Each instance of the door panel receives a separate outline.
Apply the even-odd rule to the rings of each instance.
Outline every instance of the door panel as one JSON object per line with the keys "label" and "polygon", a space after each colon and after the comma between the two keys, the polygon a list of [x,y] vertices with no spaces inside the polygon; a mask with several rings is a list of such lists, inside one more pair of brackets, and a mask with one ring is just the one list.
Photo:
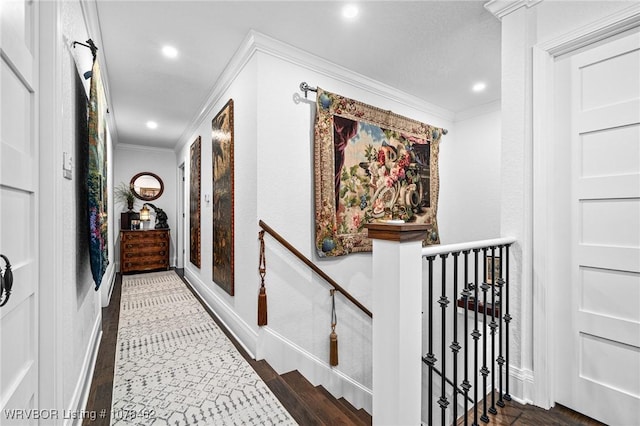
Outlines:
{"label": "door panel", "polygon": [[572,223],[571,268],[570,333],[566,355],[571,361],[569,371],[560,373],[559,388],[560,402],[578,411],[609,424],[620,425],[634,425],[640,417],[640,84],[640,34],[634,34],[578,54],[571,59],[572,185],[571,207]]}
{"label": "door panel", "polygon": [[0,253],[10,258],[14,279],[12,293],[8,303],[0,309],[0,404],[1,422],[7,421],[11,424],[36,424],[29,409],[37,408],[38,398],[38,339],[38,241],[37,212],[38,208],[37,187],[38,178],[37,133],[37,83],[38,71],[36,38],[34,34],[38,3],[31,1],[10,0],[0,2],[0,246]]}

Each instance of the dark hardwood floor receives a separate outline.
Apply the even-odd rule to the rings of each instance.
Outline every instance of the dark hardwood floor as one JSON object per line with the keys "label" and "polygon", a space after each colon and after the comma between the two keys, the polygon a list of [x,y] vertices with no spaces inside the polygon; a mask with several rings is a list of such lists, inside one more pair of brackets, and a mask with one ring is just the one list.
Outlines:
{"label": "dark hardwood floor", "polygon": [[[253,360],[207,307],[193,290],[188,286],[204,307],[242,355],[256,371],[297,422],[302,425],[332,425],[336,424],[355,425],[371,425],[371,416],[363,410],[357,410],[344,399],[335,400],[322,386],[314,387],[296,371],[279,376],[266,362]],[[97,413],[95,420],[85,418],[82,425],[101,426],[110,424],[110,416],[112,397],[113,378],[121,295],[121,275],[117,274],[110,305],[102,310],[103,335],[98,354],[87,404],[86,411]],[[504,426],[508,425],[525,426],[558,426],[581,425],[595,426],[603,424],[557,404],[551,411],[528,405],[523,405],[510,400],[505,407],[498,409],[498,415],[492,416],[490,425]],[[183,276],[183,271],[177,268],[178,275]],[[107,413],[103,418],[100,413]]]}

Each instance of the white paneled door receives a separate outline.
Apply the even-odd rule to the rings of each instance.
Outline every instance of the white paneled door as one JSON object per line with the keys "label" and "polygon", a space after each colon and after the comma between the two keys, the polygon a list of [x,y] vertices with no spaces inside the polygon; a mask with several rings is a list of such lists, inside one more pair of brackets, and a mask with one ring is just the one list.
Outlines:
{"label": "white paneled door", "polygon": [[606,43],[575,55],[571,60],[571,112],[572,166],[571,299],[567,311],[571,323],[565,355],[571,357],[569,371],[559,371],[559,393],[564,399],[559,402],[610,425],[636,425],[640,420],[640,34],[636,33]]}
{"label": "white paneled door", "polygon": [[[0,308],[0,424],[37,424],[38,384],[38,265],[38,196],[38,144],[37,137],[38,108],[37,15],[38,2],[28,0],[1,0],[0,5],[0,229],[0,252],[10,260],[14,276],[12,294],[7,304]],[[4,269],[4,263],[0,260],[0,266]]]}

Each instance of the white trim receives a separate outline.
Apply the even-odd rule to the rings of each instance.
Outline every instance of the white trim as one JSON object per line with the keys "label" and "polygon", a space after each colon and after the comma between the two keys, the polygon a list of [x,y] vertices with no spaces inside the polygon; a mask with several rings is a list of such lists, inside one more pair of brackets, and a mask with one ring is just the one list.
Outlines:
{"label": "white trim", "polygon": [[541,2],[543,0],[491,0],[484,5],[484,7],[487,11],[491,13],[500,20],[505,16],[523,7],[529,8]]}
{"label": "white trim", "polygon": [[[38,395],[37,406],[56,408],[64,406],[63,371],[63,341],[61,337],[64,333],[63,315],[60,309],[64,286],[62,279],[63,273],[63,245],[62,188],[60,176],[60,159],[63,135],[62,122],[62,73],[62,56],[60,45],[62,41],[60,7],[60,2],[39,2],[39,16],[37,28],[39,32],[39,104],[38,131],[35,139],[38,143],[39,190],[37,203],[35,209],[38,213],[38,240],[39,248],[38,261],[39,265],[37,306],[38,314],[38,342],[35,348],[38,360],[38,375],[37,379]],[[47,206],[46,210],[38,206]]]}
{"label": "white trim", "polygon": [[[533,46],[533,80],[534,84],[532,117],[533,125],[533,230],[546,230],[550,225],[550,219],[554,214],[553,203],[549,202],[549,185],[548,176],[552,175],[553,161],[548,161],[553,155],[553,149],[545,141],[553,141],[553,107],[554,103],[553,92],[553,73],[554,63],[553,58],[537,46]],[[553,378],[554,355],[551,342],[553,321],[548,318],[553,312],[549,310],[548,302],[550,300],[548,283],[553,282],[548,265],[548,256],[553,239],[545,232],[536,232],[533,242],[533,269],[535,273],[533,279],[533,310],[536,314],[534,319],[533,340],[539,349],[533,352],[534,377],[537,384],[536,393],[533,399],[536,405],[546,409],[550,408],[554,403]]]}
{"label": "white trim", "polygon": [[[640,5],[637,4],[549,41],[535,45],[533,49],[533,74],[532,81],[534,93],[532,116],[533,120],[533,224],[534,229],[545,229],[552,214],[554,188],[553,183],[546,181],[551,163],[545,160],[553,151],[554,138],[550,134],[553,130],[554,62],[555,58],[621,33],[640,26]],[[555,361],[552,338],[555,334],[553,322],[549,316],[554,316],[559,307],[551,305],[554,301],[553,278],[553,271],[548,268],[547,255],[551,241],[544,232],[536,232],[533,249],[533,269],[536,273],[533,277],[533,308],[537,314],[533,320],[534,341],[536,345],[533,362],[536,367],[534,372],[535,392],[530,395],[534,404],[547,408],[554,405],[556,396],[554,385]]]}
{"label": "white trim", "polygon": [[569,53],[573,52],[583,47],[619,34],[636,27],[640,26],[640,4],[634,5],[610,15],[546,42],[535,46],[553,57],[557,57]]}
{"label": "white trim", "polygon": [[435,245],[429,246],[422,248],[422,256],[433,256],[446,253],[458,252],[475,249],[493,246],[508,245],[516,242],[516,238],[512,237],[502,237],[500,238],[453,244]]}
{"label": "white trim", "polygon": [[[82,366],[80,370],[80,375],[77,382],[66,413],[82,413],[87,403],[90,390],[98,353],[102,336],[101,323],[102,325],[102,316],[100,313],[96,318],[91,335],[91,340],[87,348]],[[65,421],[65,425],[81,424],[82,418],[73,420],[73,419]]]}
{"label": "white trim", "polygon": [[[178,153],[197,130],[202,121],[213,112],[213,107],[218,105],[218,101],[230,86],[238,74],[250,60],[256,52],[260,52],[323,75],[337,81],[343,82],[353,87],[361,89],[389,100],[398,104],[405,105],[449,121],[453,121],[455,114],[451,111],[425,101],[419,98],[314,55],[301,49],[292,46],[251,29],[214,85],[212,90],[199,109],[200,113],[192,119],[178,140],[174,150]],[[301,82],[293,81],[291,86],[297,88]],[[313,81],[308,83],[314,85]]]}
{"label": "white trim", "polygon": [[232,306],[230,306],[193,273],[189,268],[184,268],[184,278],[229,332],[251,357],[255,359],[256,346],[258,335],[235,311]]}
{"label": "white trim", "polygon": [[[104,276],[102,280],[100,289],[101,297],[101,305],[103,308],[108,306],[110,302],[111,297],[115,282],[117,268],[116,267],[116,263],[115,261],[108,266]],[[114,251],[116,246],[114,245]]]}
{"label": "white trim", "polygon": [[[510,393],[512,400],[524,405],[525,404],[532,404],[533,402],[532,396],[536,387],[535,384],[535,376],[534,372],[528,369],[521,369],[511,365],[509,369],[510,372],[509,377]],[[513,395],[521,395],[521,398]]]}
{"label": "white trim", "polygon": [[372,390],[341,372],[338,367],[330,367],[329,364],[319,358],[278,333],[266,325],[260,328],[258,338],[257,359],[265,359],[278,374],[283,374],[290,371],[297,370],[315,386],[321,385],[336,398],[343,397],[355,407],[365,409],[368,413],[372,413]]}
{"label": "white trim", "polygon": [[174,153],[174,150],[169,148],[155,147],[122,143],[120,143],[115,146],[115,149],[119,150],[126,150],[138,152],[153,152],[168,153],[166,152]]}

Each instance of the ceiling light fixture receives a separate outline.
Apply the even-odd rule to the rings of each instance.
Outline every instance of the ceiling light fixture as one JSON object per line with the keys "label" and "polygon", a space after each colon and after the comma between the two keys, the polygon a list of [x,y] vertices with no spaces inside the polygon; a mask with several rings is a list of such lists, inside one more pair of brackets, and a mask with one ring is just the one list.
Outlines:
{"label": "ceiling light fixture", "polygon": [[484,91],[486,88],[486,83],[482,82],[477,82],[479,83],[475,83],[472,88],[472,91],[477,93],[480,92]]}
{"label": "ceiling light fixture", "polygon": [[352,4],[348,4],[343,7],[342,12],[344,18],[351,20],[355,18],[358,15],[359,11],[356,5]]}
{"label": "ceiling light fixture", "polygon": [[167,45],[166,45],[162,47],[162,52],[165,57],[170,58],[172,59],[177,57],[178,53],[177,49],[171,46]]}
{"label": "ceiling light fixture", "polygon": [[154,121],[147,121],[146,126],[150,129],[156,129],[158,127],[158,123]]}

